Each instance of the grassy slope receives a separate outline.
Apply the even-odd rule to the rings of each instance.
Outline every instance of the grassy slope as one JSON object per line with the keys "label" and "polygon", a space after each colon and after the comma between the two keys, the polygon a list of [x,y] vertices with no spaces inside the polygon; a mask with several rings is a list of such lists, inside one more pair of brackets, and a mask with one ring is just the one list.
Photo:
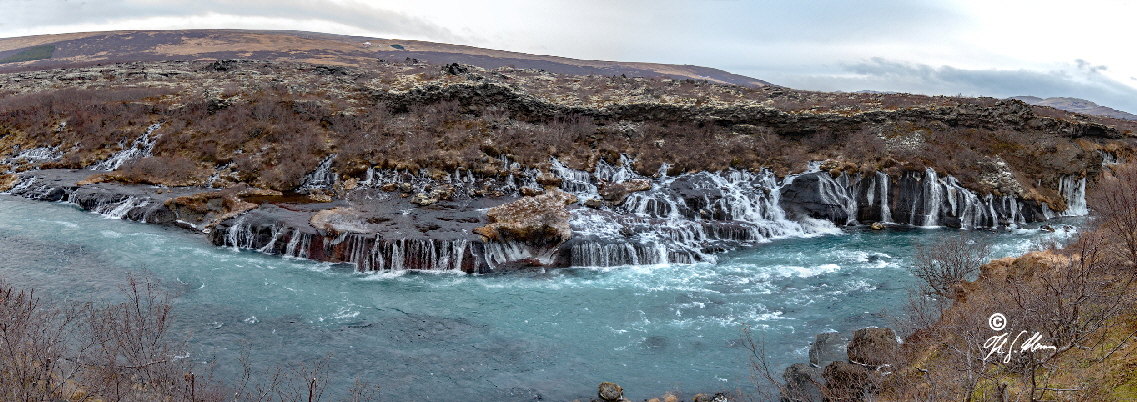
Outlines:
{"label": "grassy slope", "polygon": [[29,48],[21,51],[13,55],[0,59],[0,64],[20,62],[48,59],[52,57],[55,50],[55,45],[42,45]]}

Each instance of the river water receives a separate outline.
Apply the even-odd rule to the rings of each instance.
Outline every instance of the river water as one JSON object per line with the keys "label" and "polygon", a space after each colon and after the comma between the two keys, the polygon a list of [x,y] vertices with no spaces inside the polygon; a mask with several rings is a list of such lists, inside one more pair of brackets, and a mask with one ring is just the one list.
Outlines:
{"label": "river water", "polygon": [[[283,258],[212,246],[203,237],[178,229],[103,218],[68,205],[0,196],[0,278],[20,287],[31,287],[61,300],[114,300],[127,275],[148,272],[175,293],[176,334],[190,338],[192,359],[218,361],[221,376],[234,373],[237,351],[244,346],[260,365],[310,363],[328,356],[335,371],[332,388],[345,389],[356,376],[380,385],[385,400],[569,400],[594,396],[598,382],[618,382],[633,401],[677,391],[689,398],[696,392],[747,390],[751,385],[747,351],[737,343],[743,324],[759,328],[777,368],[807,360],[808,344],[818,332],[890,325],[905,302],[914,278],[905,271],[915,240],[930,240],[947,229],[848,230],[840,234],[779,240],[723,256],[716,264],[634,266],[481,276],[454,273],[398,272],[359,274],[349,266]],[[1063,240],[1073,234],[1025,228],[1003,233],[976,232],[994,243],[997,257],[1023,254],[1042,240]]]}

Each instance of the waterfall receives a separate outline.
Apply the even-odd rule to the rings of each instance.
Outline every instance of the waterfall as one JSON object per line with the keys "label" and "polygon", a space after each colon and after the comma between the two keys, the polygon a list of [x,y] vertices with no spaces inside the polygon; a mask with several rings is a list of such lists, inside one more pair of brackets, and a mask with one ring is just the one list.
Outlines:
{"label": "waterfall", "polygon": [[356,265],[357,271],[401,271],[410,269],[440,271],[462,271],[469,248],[469,240],[411,239],[381,239],[373,235],[365,235],[351,234],[343,238],[341,251],[335,251],[325,245],[326,252],[330,251],[337,256],[343,256],[337,260]]}
{"label": "waterfall", "polygon": [[509,263],[523,262],[530,261],[542,265],[551,265],[554,261],[554,256],[555,248],[538,248],[515,242],[504,243],[496,242],[489,242],[484,244],[484,255],[485,261],[491,270],[495,270]]}
{"label": "waterfall", "polygon": [[304,258],[308,258],[310,255],[311,235],[293,227],[289,240],[286,245],[283,255],[287,257]]}
{"label": "waterfall", "polygon": [[574,244],[571,249],[572,259],[572,266],[578,266],[585,267],[589,266],[600,267],[624,265],[652,265],[668,263],[668,250],[660,244],[654,245],[647,245],[628,243],[614,243],[610,244],[592,243]]}
{"label": "waterfall", "polygon": [[[517,189],[557,181],[537,177],[550,174],[559,179],[560,189],[577,195],[581,203],[567,206],[573,237],[561,246],[534,246],[519,242],[486,241],[468,234],[481,223],[467,219],[437,218],[451,222],[456,239],[440,239],[401,232],[362,233],[317,231],[307,226],[299,227],[270,213],[253,212],[220,224],[212,234],[215,244],[285,256],[354,264],[359,271],[436,270],[480,272],[555,266],[604,266],[715,262],[717,253],[779,239],[840,233],[837,225],[878,222],[971,229],[1016,225],[1045,216],[1044,206],[1024,213],[1024,204],[1012,195],[977,195],[950,176],[941,177],[932,169],[906,173],[895,181],[883,172],[832,175],[812,163],[810,171],[780,179],[767,169],[756,172],[732,169],[716,172],[693,172],[669,177],[664,166],[653,178],[633,171],[634,160],[623,155],[617,164],[597,160],[594,172],[571,169],[553,157],[547,173],[521,167],[504,156],[499,162],[511,170],[500,175],[477,176],[460,170],[437,177],[424,170],[417,171],[368,168],[360,187],[407,193],[426,192],[443,184],[454,187],[454,197],[473,197],[479,194],[502,194],[518,198]],[[331,155],[304,180],[307,188],[321,188],[335,182]],[[598,189],[632,180],[648,180],[651,187],[604,200]],[[1062,191],[1075,209],[1084,203],[1084,179],[1063,178]],[[383,196],[379,202],[397,202],[401,197]],[[401,209],[404,215],[415,213],[416,209]]]}
{"label": "waterfall", "polygon": [[[935,171],[927,167],[921,185],[922,204],[918,208],[914,207],[909,222],[919,226],[938,226],[939,222],[939,215],[941,204],[944,199],[943,195],[944,191]],[[921,211],[919,223],[917,223],[917,209]]]}
{"label": "waterfall", "polygon": [[597,196],[597,188],[592,182],[592,175],[585,171],[577,170],[568,168],[561,162],[555,158],[551,158],[551,172],[563,180],[560,189],[578,196],[582,200],[587,199],[584,197],[592,197]]}
{"label": "waterfall", "polygon": [[18,154],[5,160],[6,164],[14,164],[21,161],[35,163],[39,163],[58,160],[63,157],[63,153],[58,150],[58,146],[52,147],[40,147],[32,148],[20,151]]}
{"label": "waterfall", "polygon": [[300,190],[308,191],[318,189],[331,189],[336,181],[336,173],[331,168],[333,161],[338,154],[331,154],[322,161],[315,170],[305,177],[299,189]]}
{"label": "waterfall", "polygon": [[33,176],[25,177],[21,176],[19,181],[11,188],[7,191],[3,192],[0,192],[0,194],[24,194],[29,192],[37,182],[37,177]]}
{"label": "waterfall", "polygon": [[1114,165],[1122,163],[1124,158],[1120,158],[1114,153],[1101,150],[1097,151],[1102,158],[1102,166]]}
{"label": "waterfall", "polygon": [[128,147],[124,144],[119,144],[124,148],[107,159],[88,168],[92,170],[112,171],[119,168],[122,164],[128,161],[150,156],[153,148],[157,140],[156,136],[152,138],[151,135],[154,131],[161,127],[161,123],[156,123],[149,126],[141,136],[134,140],[132,144]]}
{"label": "waterfall", "polygon": [[[731,169],[719,173],[699,172],[670,177],[662,172],[649,190],[631,193],[622,204],[603,207],[599,209],[579,208],[570,211],[573,217],[570,223],[578,239],[570,244],[571,264],[575,266],[604,266],[640,264],[715,262],[715,252],[769,241],[773,239],[835,232],[836,228],[830,223],[806,222],[789,219],[780,205],[780,184],[769,170],[756,173]],[[562,178],[561,189],[575,193],[582,199],[600,198],[587,173],[565,168],[554,161],[552,170]],[[618,167],[598,161],[595,179],[616,183],[628,180],[646,178],[629,169],[633,161],[625,158]]]}
{"label": "waterfall", "polygon": [[358,271],[395,271],[411,269],[452,271],[462,270],[469,250],[469,241],[464,239],[454,240],[424,239],[382,239],[374,234],[343,233],[332,236],[308,233],[298,228],[288,228],[278,223],[255,223],[245,214],[219,227],[214,234],[215,244],[236,250],[250,249],[267,254],[274,254],[292,258],[315,258],[328,261],[355,264]]}
{"label": "waterfall", "polygon": [[150,203],[149,199],[132,197],[128,197],[120,201],[103,204],[92,209],[93,212],[103,215],[107,219],[123,219],[129,213],[135,209],[143,207]]}
{"label": "waterfall", "polygon": [[1083,216],[1089,213],[1085,198],[1086,177],[1077,178],[1071,175],[1063,175],[1059,181],[1059,193],[1064,198],[1067,205],[1067,209],[1061,212],[1061,216]]}
{"label": "waterfall", "polygon": [[[875,172],[873,181],[874,189],[879,189],[879,199],[877,202],[880,206],[879,210],[880,216],[880,222],[885,223],[893,223],[891,213],[889,206],[889,196],[891,181],[887,174],[878,171]],[[872,205],[872,201],[870,199],[870,205]]]}

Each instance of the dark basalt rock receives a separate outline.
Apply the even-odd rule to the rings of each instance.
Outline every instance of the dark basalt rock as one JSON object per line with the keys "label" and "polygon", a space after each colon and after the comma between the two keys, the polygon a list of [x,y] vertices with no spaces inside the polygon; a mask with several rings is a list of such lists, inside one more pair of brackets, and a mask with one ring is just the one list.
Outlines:
{"label": "dark basalt rock", "polygon": [[844,224],[856,221],[856,216],[851,216],[847,207],[852,201],[826,171],[800,175],[782,189],[781,206],[789,213],[799,216],[806,216],[816,219],[824,219],[840,224]]}

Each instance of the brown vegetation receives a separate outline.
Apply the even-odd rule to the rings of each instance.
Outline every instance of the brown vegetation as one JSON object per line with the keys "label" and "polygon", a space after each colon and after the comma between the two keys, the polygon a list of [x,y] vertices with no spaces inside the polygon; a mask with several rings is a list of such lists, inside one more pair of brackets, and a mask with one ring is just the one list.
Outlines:
{"label": "brown vegetation", "polygon": [[[324,158],[334,154],[333,167],[340,180],[361,179],[369,167],[440,171],[467,169],[483,175],[509,175],[499,160],[506,157],[526,168],[547,169],[550,156],[574,168],[589,169],[600,159],[617,164],[622,153],[633,157],[636,171],[652,176],[666,163],[671,174],[703,170],[771,168],[780,175],[803,169],[810,160],[833,160],[867,173],[876,170],[921,170],[926,166],[956,177],[968,187],[984,193],[1008,193],[1060,203],[1055,191],[1057,176],[1095,174],[1099,148],[1127,157],[1137,123],[1089,117],[1046,109],[1044,116],[1026,105],[989,98],[934,97],[906,94],[821,93],[774,87],[750,88],[687,80],[561,75],[533,70],[454,68],[413,63],[382,63],[369,70],[282,62],[229,61],[142,63],[36,73],[50,78],[31,78],[30,73],[0,74],[6,93],[0,95],[0,150],[14,152],[39,147],[55,147],[64,156],[55,162],[17,161],[13,171],[39,167],[80,168],[91,165],[130,145],[149,124],[160,123],[152,157],[134,161],[105,176],[103,180],[171,185],[199,184],[216,172],[221,177],[212,184],[223,187],[239,182],[282,191],[293,190]],[[1023,189],[992,178],[992,172],[1012,171]]]}
{"label": "brown vegetation", "polygon": [[[322,401],[329,375],[326,360],[311,366],[274,367],[262,372],[253,369],[251,358],[247,353],[242,354],[243,374],[230,384],[213,377],[211,367],[202,366],[187,358],[187,344],[170,333],[172,312],[170,295],[161,291],[158,282],[131,278],[122,289],[125,301],[115,304],[68,304],[39,297],[31,291],[16,289],[0,281],[0,399],[7,401],[179,401],[193,402],[248,401]],[[341,400],[354,402],[378,399],[378,389],[363,381],[358,381]]]}

